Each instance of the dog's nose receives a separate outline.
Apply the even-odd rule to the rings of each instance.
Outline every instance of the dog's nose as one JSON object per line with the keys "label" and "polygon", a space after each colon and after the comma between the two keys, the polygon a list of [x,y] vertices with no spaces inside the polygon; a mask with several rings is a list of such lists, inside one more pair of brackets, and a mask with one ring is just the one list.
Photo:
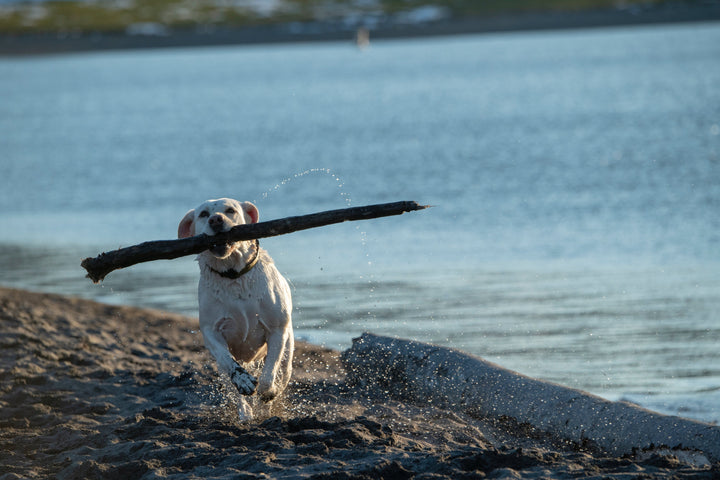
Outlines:
{"label": "dog's nose", "polygon": [[218,233],[223,230],[224,226],[224,220],[222,216],[216,214],[216,215],[211,216],[208,221],[209,225],[214,232]]}

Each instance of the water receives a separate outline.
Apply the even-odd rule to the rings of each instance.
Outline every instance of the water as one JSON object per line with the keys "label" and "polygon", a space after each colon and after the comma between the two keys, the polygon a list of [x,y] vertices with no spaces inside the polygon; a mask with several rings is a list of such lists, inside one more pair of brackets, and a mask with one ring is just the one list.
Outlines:
{"label": "water", "polygon": [[197,267],[191,258],[148,263],[110,274],[102,285],[92,285],[78,265],[82,257],[147,240],[173,238],[183,213],[206,199],[227,196],[255,201],[262,220],[385,201],[415,200],[435,207],[397,217],[343,224],[261,241],[293,284],[297,336],[342,349],[364,330],[457,347],[521,372],[616,399],[624,398],[658,410],[713,422],[720,421],[720,101],[720,23],[637,28],[509,34],[379,42],[362,52],[345,43],[185,49],[0,59],[0,284],[82,296],[110,303],[149,306],[197,316]]}

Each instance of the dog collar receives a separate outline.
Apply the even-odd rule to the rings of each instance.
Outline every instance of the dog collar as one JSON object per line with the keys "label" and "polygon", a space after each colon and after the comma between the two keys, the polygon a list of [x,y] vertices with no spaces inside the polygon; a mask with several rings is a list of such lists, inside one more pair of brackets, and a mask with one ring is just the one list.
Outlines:
{"label": "dog collar", "polygon": [[255,241],[255,248],[256,250],[254,255],[242,270],[238,271],[234,269],[230,269],[222,272],[209,267],[211,271],[220,276],[226,278],[232,279],[236,279],[247,273],[258,263],[259,257],[259,241],[257,238]]}

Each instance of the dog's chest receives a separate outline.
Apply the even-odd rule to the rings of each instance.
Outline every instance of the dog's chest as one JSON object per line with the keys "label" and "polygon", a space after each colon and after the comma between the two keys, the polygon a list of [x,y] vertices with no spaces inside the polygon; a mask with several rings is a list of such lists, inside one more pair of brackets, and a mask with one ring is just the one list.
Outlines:
{"label": "dog's chest", "polygon": [[261,316],[267,294],[266,289],[257,288],[257,280],[251,277],[234,280],[228,280],[212,275],[202,275],[199,284],[199,294],[200,320],[215,321],[219,318],[228,318],[251,320]]}

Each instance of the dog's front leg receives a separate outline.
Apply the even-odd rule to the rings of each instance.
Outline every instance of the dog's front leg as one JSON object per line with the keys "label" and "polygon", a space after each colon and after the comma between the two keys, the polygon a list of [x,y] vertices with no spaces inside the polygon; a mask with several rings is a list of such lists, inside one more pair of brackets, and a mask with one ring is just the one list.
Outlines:
{"label": "dog's front leg", "polygon": [[273,400],[281,391],[287,383],[283,377],[283,385],[279,385],[278,378],[279,370],[283,370],[282,375],[289,377],[284,370],[287,368],[288,354],[292,356],[293,343],[292,340],[292,331],[288,332],[287,328],[282,330],[271,333],[267,340],[268,349],[263,368],[258,383],[258,393],[261,399],[266,402]]}
{"label": "dog's front leg", "polygon": [[219,369],[229,375],[232,382],[242,395],[250,395],[254,393],[258,383],[257,379],[235,361],[230,352],[226,341],[218,328],[214,327],[202,329],[204,340],[206,347],[216,359]]}
{"label": "dog's front leg", "polygon": [[292,363],[294,351],[294,337],[292,332],[290,332],[285,341],[285,346],[280,363],[280,367],[278,370],[276,380],[280,393],[286,388],[290,380],[292,371]]}

